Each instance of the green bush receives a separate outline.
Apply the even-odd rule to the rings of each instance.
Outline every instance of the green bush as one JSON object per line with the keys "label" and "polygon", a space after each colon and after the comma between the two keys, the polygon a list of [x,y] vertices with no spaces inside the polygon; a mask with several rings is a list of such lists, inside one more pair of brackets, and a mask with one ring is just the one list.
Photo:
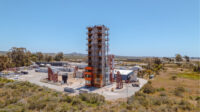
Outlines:
{"label": "green bush", "polygon": [[127,105],[126,109],[131,110],[133,109],[133,106],[131,105]]}
{"label": "green bush", "polygon": [[197,96],[199,97],[195,97],[197,98],[194,100],[199,101],[200,101],[200,96]]}
{"label": "green bush", "polygon": [[9,79],[3,78],[0,77],[0,83],[5,83],[3,84],[8,83],[14,82],[14,81]]}
{"label": "green bush", "polygon": [[156,90],[156,91],[161,92],[161,91],[165,91],[165,88],[159,88],[157,89]]}
{"label": "green bush", "polygon": [[79,97],[82,101],[86,101],[87,103],[96,104],[98,105],[104,103],[105,101],[105,100],[104,96],[94,93],[83,93],[79,95]]}
{"label": "green bush", "polygon": [[174,80],[178,79],[177,78],[177,76],[173,76],[169,79]]}
{"label": "green bush", "polygon": [[3,109],[0,109],[0,112],[24,112],[26,110],[22,107],[17,105],[10,105],[5,108]]}
{"label": "green bush", "polygon": [[[135,94],[136,95],[131,98],[130,99],[129,104],[131,104],[131,102],[138,102],[139,104],[145,107],[148,107],[150,105],[150,101],[149,96],[145,95],[144,93],[138,92]],[[131,101],[131,100],[132,100],[133,101]]]}
{"label": "green bush", "polygon": [[140,92],[136,92],[134,96],[129,97],[127,103],[130,104],[134,103],[136,99],[137,101],[137,98],[142,97],[144,97],[145,99],[146,96],[147,95],[143,93],[139,91]]}
{"label": "green bush", "polygon": [[164,92],[162,92],[161,91],[160,96],[164,97],[162,96],[166,96],[168,95]]}
{"label": "green bush", "polygon": [[152,85],[148,83],[149,84],[146,84],[143,88],[143,92],[148,94],[152,94],[155,93],[155,89]]}
{"label": "green bush", "polygon": [[78,97],[74,97],[72,101],[72,105],[75,106],[76,105],[80,105],[81,103],[81,101]]}
{"label": "green bush", "polygon": [[153,105],[155,105],[160,106],[162,103],[162,101],[160,97],[155,97],[152,99]]}
{"label": "green bush", "polygon": [[60,100],[60,102],[66,102],[71,103],[73,99],[67,95],[64,95]]}
{"label": "green bush", "polygon": [[184,95],[181,95],[185,92],[185,88],[183,87],[177,87],[176,89],[175,87],[174,94],[177,96],[182,97]]}
{"label": "green bush", "polygon": [[193,109],[193,105],[189,102],[185,100],[181,100],[181,102],[179,104],[179,108],[183,109],[181,110],[186,110],[191,111]]}

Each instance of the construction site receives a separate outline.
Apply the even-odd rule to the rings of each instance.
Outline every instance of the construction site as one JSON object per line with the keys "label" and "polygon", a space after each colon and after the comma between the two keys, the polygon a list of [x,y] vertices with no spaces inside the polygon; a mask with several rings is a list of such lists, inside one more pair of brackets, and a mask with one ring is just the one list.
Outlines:
{"label": "construction site", "polygon": [[97,93],[102,95],[108,100],[115,100],[121,98],[126,98],[132,96],[136,92],[140,90],[142,86],[146,84],[147,80],[137,77],[138,72],[142,70],[142,67],[134,66],[132,68],[120,67],[115,61],[115,55],[109,53],[109,28],[103,25],[94,25],[96,26],[87,27],[87,62],[76,63],[72,62],[36,62],[31,66],[27,68],[22,68],[16,71],[21,71],[20,73],[7,75],[5,77],[16,80],[28,81],[35,84],[53,89],[58,91],[65,92],[70,95],[77,95],[83,93]]}

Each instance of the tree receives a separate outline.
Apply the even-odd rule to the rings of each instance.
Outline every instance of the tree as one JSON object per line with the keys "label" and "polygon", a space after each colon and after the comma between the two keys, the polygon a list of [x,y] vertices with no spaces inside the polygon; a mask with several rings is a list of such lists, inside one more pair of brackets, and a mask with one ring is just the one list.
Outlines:
{"label": "tree", "polygon": [[184,57],[186,61],[187,62],[191,61],[190,60],[189,56],[184,56]]}
{"label": "tree", "polygon": [[175,58],[175,59],[177,62],[181,62],[183,60],[181,55],[179,54],[177,54]]}
{"label": "tree", "polygon": [[37,62],[38,60],[36,54],[32,54],[31,56],[31,60],[34,62]]}
{"label": "tree", "polygon": [[143,78],[145,74],[145,71],[138,71],[138,77]]}
{"label": "tree", "polygon": [[167,57],[163,57],[163,60],[167,61],[168,63],[172,61],[172,59]]}
{"label": "tree", "polygon": [[31,52],[27,51],[26,48],[18,48],[14,47],[10,49],[10,50],[7,54],[10,59],[11,59],[13,66],[14,67],[29,66],[31,63]]}
{"label": "tree", "polygon": [[37,58],[37,61],[41,61],[40,62],[44,60],[44,56],[41,52],[37,52],[36,54]]}
{"label": "tree", "polygon": [[2,70],[9,68],[11,65],[11,60],[6,56],[0,56],[0,71],[4,71]]}
{"label": "tree", "polygon": [[51,56],[46,54],[44,60],[45,58],[45,61],[49,62],[53,61],[53,57]]}
{"label": "tree", "polygon": [[65,55],[61,52],[57,54],[56,53],[55,60],[55,61],[59,61],[63,60],[64,56]]}
{"label": "tree", "polygon": [[154,64],[155,64],[159,65],[162,64],[161,60],[158,58],[154,58]]}
{"label": "tree", "polygon": [[200,73],[200,63],[198,63],[198,64],[193,66],[193,71],[196,72]]}
{"label": "tree", "polygon": [[149,76],[150,75],[152,74],[152,70],[146,70],[146,72]]}
{"label": "tree", "polygon": [[31,57],[32,55],[30,51],[27,51],[25,55],[25,64],[23,65],[27,66],[31,65]]}

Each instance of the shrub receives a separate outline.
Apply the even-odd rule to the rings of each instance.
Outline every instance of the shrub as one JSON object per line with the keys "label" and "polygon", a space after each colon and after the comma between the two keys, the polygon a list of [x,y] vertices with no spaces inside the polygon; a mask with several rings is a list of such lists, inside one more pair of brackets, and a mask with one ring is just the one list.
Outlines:
{"label": "shrub", "polygon": [[3,109],[0,109],[0,112],[24,112],[25,111],[23,107],[16,105],[10,105],[5,108]]}
{"label": "shrub", "polygon": [[129,97],[127,103],[130,104],[136,102],[134,101],[138,99],[136,98],[142,97],[146,97],[146,93],[145,95],[144,93],[139,91],[140,92],[136,92],[134,96]]}
{"label": "shrub", "polygon": [[162,104],[174,105],[172,104],[174,104],[173,100],[168,98],[169,97],[162,97]]}
{"label": "shrub", "polygon": [[193,71],[196,72],[200,73],[200,64],[196,65],[198,66],[193,66]]}
{"label": "shrub", "polygon": [[64,95],[60,100],[60,102],[66,102],[71,103],[72,102],[72,98],[67,95]]}
{"label": "shrub", "polygon": [[155,93],[155,89],[152,85],[148,83],[149,84],[146,84],[143,88],[143,92],[148,94],[152,94]]}
{"label": "shrub", "polygon": [[94,93],[83,93],[79,95],[79,97],[82,101],[86,101],[88,103],[97,104],[97,105],[101,104],[105,102],[105,100],[104,96]]}
{"label": "shrub", "polygon": [[155,90],[159,91],[157,92],[165,91],[165,88],[159,88]]}
{"label": "shrub", "polygon": [[160,97],[155,97],[152,99],[153,105],[155,105],[160,106],[162,103],[162,101]]}
{"label": "shrub", "polygon": [[199,101],[200,101],[200,96],[199,96],[194,100]]}
{"label": "shrub", "polygon": [[134,97],[130,98],[130,100],[129,104],[131,104],[131,102],[134,103],[132,102],[137,102],[141,105],[145,107],[148,107],[150,103],[150,101],[149,96],[145,95],[144,93],[138,92],[137,92]]}
{"label": "shrub", "polygon": [[174,80],[178,79],[177,78],[177,76],[173,76],[169,79]]}
{"label": "shrub", "polygon": [[160,96],[166,96],[168,95],[164,92],[162,92],[161,91]]}
{"label": "shrub", "polygon": [[9,79],[3,78],[0,77],[0,83],[7,83],[14,82],[14,81]]}
{"label": "shrub", "polygon": [[193,109],[193,105],[189,102],[185,100],[181,100],[181,102],[179,104],[179,108],[183,109],[181,110],[186,110],[191,111]]}
{"label": "shrub", "polygon": [[79,98],[75,97],[74,97],[72,101],[72,105],[75,106],[73,105],[77,105],[81,104],[81,100]]}
{"label": "shrub", "polygon": [[0,88],[1,88],[5,85],[3,83],[0,83]]}
{"label": "shrub", "polygon": [[178,96],[182,97],[182,93],[185,92],[185,88],[183,87],[177,87],[176,89],[175,87],[174,93],[177,97]]}
{"label": "shrub", "polygon": [[126,109],[131,110],[133,109],[133,106],[131,105],[127,105]]}
{"label": "shrub", "polygon": [[147,84],[152,84],[151,80],[150,82],[149,80]]}

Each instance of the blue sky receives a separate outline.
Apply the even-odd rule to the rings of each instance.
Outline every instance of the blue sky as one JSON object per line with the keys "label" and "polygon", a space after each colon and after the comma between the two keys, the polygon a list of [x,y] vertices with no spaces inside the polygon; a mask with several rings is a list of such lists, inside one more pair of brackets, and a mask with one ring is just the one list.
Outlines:
{"label": "blue sky", "polygon": [[73,52],[86,53],[87,45],[86,36],[86,27],[92,25],[98,25],[103,24],[110,28],[110,52],[116,55],[133,56],[173,56],[177,53],[190,56],[200,56],[200,38],[199,25],[200,27],[199,18],[199,7],[200,3],[196,0],[0,0],[0,51],[5,51],[14,46],[19,47],[24,47],[33,52],[41,51],[44,52],[60,52],[69,53]]}

